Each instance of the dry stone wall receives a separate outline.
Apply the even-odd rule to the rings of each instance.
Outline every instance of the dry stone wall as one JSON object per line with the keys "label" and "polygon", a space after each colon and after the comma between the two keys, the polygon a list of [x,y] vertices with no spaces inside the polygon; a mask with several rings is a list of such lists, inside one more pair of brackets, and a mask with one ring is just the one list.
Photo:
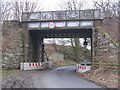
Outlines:
{"label": "dry stone wall", "polygon": [[2,56],[2,67],[3,69],[14,68],[19,68],[20,62],[22,62],[24,60],[24,56],[23,43],[23,38],[22,29],[20,29],[20,22],[18,21],[5,21],[3,24],[2,30],[3,38],[2,54],[3,58]]}
{"label": "dry stone wall", "polygon": [[94,43],[95,47],[94,50],[95,48],[95,53],[94,57],[95,55],[94,59],[94,63],[96,67],[103,68],[105,70],[112,70],[110,69],[114,70],[112,69],[116,70],[118,67],[118,44],[111,38],[110,37],[106,32],[102,32],[104,31],[100,28],[96,30],[98,31],[96,33],[95,31],[96,37],[96,42]]}

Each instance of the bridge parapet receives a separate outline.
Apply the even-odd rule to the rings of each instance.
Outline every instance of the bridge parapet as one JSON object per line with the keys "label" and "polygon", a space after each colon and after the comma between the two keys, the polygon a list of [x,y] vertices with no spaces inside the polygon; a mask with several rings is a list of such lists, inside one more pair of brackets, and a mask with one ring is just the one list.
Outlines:
{"label": "bridge parapet", "polygon": [[52,11],[36,12],[31,12],[23,13],[21,19],[22,23],[28,23],[28,28],[43,28],[41,29],[46,28],[62,28],[66,27],[67,28],[82,27],[93,27],[94,23],[94,20],[100,20],[102,19],[102,15],[100,10],[98,9],[93,10],[93,9],[91,10],[84,10],[68,11]]}

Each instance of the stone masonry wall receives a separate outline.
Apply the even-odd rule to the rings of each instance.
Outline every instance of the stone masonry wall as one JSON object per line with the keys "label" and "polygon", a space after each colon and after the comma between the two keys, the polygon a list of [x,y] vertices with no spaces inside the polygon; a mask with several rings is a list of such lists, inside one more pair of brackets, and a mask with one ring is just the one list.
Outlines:
{"label": "stone masonry wall", "polygon": [[22,29],[20,27],[20,22],[18,21],[5,21],[3,24],[2,30],[3,38],[2,53],[2,57],[3,55],[2,60],[2,67],[3,69],[14,68],[19,68],[20,62],[22,62],[24,59],[24,55],[23,51],[24,53],[23,46],[23,36]]}
{"label": "stone masonry wall", "polygon": [[95,62],[94,62],[96,67],[103,68],[105,70],[112,70],[110,69],[115,70],[118,68],[118,44],[105,32],[104,31],[102,28],[99,28],[95,31],[97,31],[96,34],[97,39],[95,43],[94,42],[95,46],[95,55],[94,59],[95,57]]}

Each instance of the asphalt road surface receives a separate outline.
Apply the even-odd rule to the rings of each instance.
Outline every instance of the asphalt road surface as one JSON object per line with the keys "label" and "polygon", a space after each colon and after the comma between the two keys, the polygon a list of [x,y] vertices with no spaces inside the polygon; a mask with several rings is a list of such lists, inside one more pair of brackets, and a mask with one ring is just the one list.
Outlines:
{"label": "asphalt road surface", "polygon": [[17,76],[8,78],[7,80],[3,81],[3,88],[100,88],[102,87],[98,86],[95,84],[91,82],[87,81],[82,78],[77,76],[75,73],[75,66],[64,66],[66,67],[61,67],[50,70],[39,70],[31,72],[27,72]]}

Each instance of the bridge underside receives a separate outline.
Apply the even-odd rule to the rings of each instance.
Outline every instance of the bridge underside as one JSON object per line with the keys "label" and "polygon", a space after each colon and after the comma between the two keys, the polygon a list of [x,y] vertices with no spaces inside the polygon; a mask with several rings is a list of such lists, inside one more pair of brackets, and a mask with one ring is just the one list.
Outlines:
{"label": "bridge underside", "polygon": [[47,30],[29,30],[30,37],[31,39],[30,38],[31,44],[31,49],[33,49],[29,51],[31,51],[31,55],[29,55],[33,57],[31,57],[32,59],[32,61],[44,61],[44,50],[43,39],[46,38],[91,38],[92,36],[92,28],[88,28],[90,29],[70,29],[58,30],[60,29],[56,30],[51,30],[53,29],[49,30],[45,29]]}
{"label": "bridge underside", "polygon": [[31,36],[33,36],[34,39],[35,37],[38,38],[91,38],[92,34],[92,28],[86,29],[88,28],[84,29],[72,29],[58,30],[31,30],[29,31]]}

